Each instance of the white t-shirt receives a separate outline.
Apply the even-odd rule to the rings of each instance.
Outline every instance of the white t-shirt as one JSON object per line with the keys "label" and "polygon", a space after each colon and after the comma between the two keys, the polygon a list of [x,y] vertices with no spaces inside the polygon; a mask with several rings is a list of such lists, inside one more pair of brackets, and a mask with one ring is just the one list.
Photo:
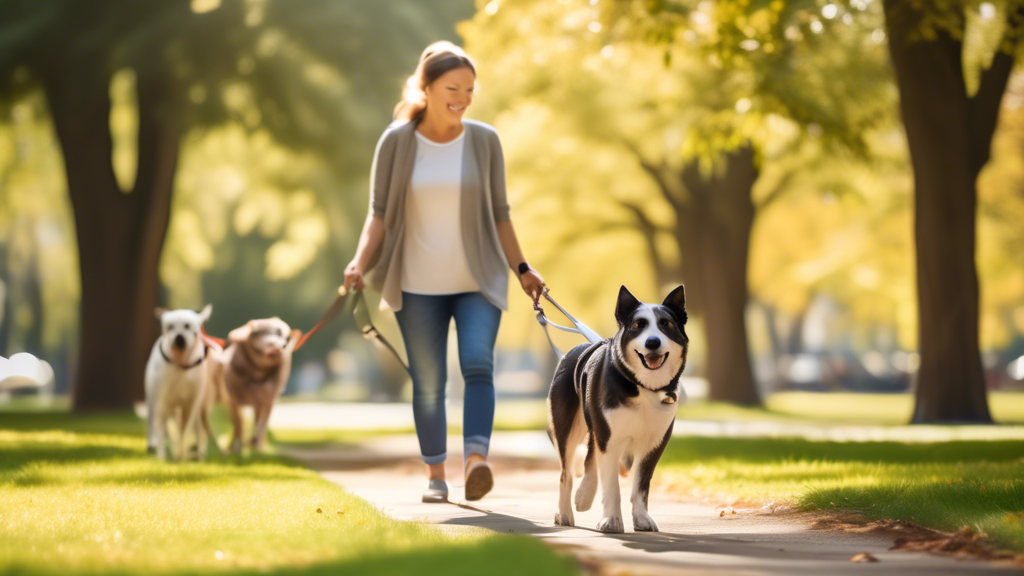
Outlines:
{"label": "white t-shirt", "polygon": [[480,291],[480,287],[471,274],[466,256],[462,234],[460,212],[463,150],[466,128],[455,140],[441,144],[431,141],[417,130],[415,134],[417,141],[416,157],[405,205],[405,227],[402,259],[401,290],[416,294],[438,295]]}

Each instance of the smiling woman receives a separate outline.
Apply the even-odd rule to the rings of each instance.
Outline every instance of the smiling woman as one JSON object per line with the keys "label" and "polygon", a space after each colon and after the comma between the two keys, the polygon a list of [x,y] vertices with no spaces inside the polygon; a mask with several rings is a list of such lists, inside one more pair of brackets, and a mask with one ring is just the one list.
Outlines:
{"label": "smiling woman", "polygon": [[477,500],[493,487],[492,473],[486,461],[495,412],[494,345],[502,310],[506,309],[509,268],[518,275],[524,292],[536,302],[545,283],[525,261],[513,228],[506,199],[504,161],[497,133],[491,126],[463,118],[476,89],[476,67],[460,48],[447,41],[428,45],[395,110],[395,120],[378,142],[371,177],[371,212],[367,217],[355,256],[345,271],[345,288],[361,289],[365,282],[382,293],[382,304],[395,310],[408,353],[413,385],[413,411],[422,454],[430,481],[422,499],[426,502],[447,501],[444,463],[446,459],[445,371],[449,323],[454,318],[458,335],[460,363],[465,382],[464,440],[466,459],[466,499]]}

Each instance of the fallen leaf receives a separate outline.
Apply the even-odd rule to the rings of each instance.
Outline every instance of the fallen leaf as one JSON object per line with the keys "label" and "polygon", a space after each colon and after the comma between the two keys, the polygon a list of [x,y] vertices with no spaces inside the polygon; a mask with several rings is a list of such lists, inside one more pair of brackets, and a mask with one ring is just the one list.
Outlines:
{"label": "fallen leaf", "polygon": [[725,516],[725,512],[724,510],[720,512],[720,517],[724,517]]}
{"label": "fallen leaf", "polygon": [[316,511],[318,514],[323,512],[321,508],[317,508]]}
{"label": "fallen leaf", "polygon": [[854,556],[849,560],[852,562],[861,563],[874,562],[878,562],[879,560],[873,556],[867,553],[861,553]]}

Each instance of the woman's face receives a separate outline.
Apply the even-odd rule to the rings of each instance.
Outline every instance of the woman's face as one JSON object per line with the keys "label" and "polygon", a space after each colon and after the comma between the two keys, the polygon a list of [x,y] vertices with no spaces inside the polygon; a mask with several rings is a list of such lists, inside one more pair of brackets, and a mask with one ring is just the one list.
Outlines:
{"label": "woman's face", "polygon": [[428,113],[437,114],[439,118],[450,120],[461,120],[466,108],[471,104],[475,83],[475,75],[469,67],[461,67],[447,72],[439,77],[425,89]]}

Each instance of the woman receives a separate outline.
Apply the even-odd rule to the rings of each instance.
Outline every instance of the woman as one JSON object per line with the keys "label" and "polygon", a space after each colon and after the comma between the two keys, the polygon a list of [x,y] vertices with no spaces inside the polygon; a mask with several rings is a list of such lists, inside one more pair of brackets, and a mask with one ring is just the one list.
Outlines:
{"label": "woman", "polygon": [[430,478],[423,502],[447,502],[448,489],[445,480],[446,438],[445,393],[448,326],[455,319],[461,369],[466,384],[464,406],[465,499],[478,500],[494,486],[487,457],[494,416],[493,351],[502,309],[507,309],[508,267],[517,274],[524,291],[536,301],[545,285],[540,275],[530,268],[522,254],[510,217],[506,196],[504,164],[499,138],[491,126],[462,118],[472,101],[476,77],[474,63],[460,48],[446,41],[426,47],[395,111],[396,122],[387,129],[377,145],[371,176],[371,207],[355,255],[345,271],[345,288],[361,289],[365,283],[382,292],[383,303],[394,309],[408,354],[413,384],[413,413],[421,451]]}

